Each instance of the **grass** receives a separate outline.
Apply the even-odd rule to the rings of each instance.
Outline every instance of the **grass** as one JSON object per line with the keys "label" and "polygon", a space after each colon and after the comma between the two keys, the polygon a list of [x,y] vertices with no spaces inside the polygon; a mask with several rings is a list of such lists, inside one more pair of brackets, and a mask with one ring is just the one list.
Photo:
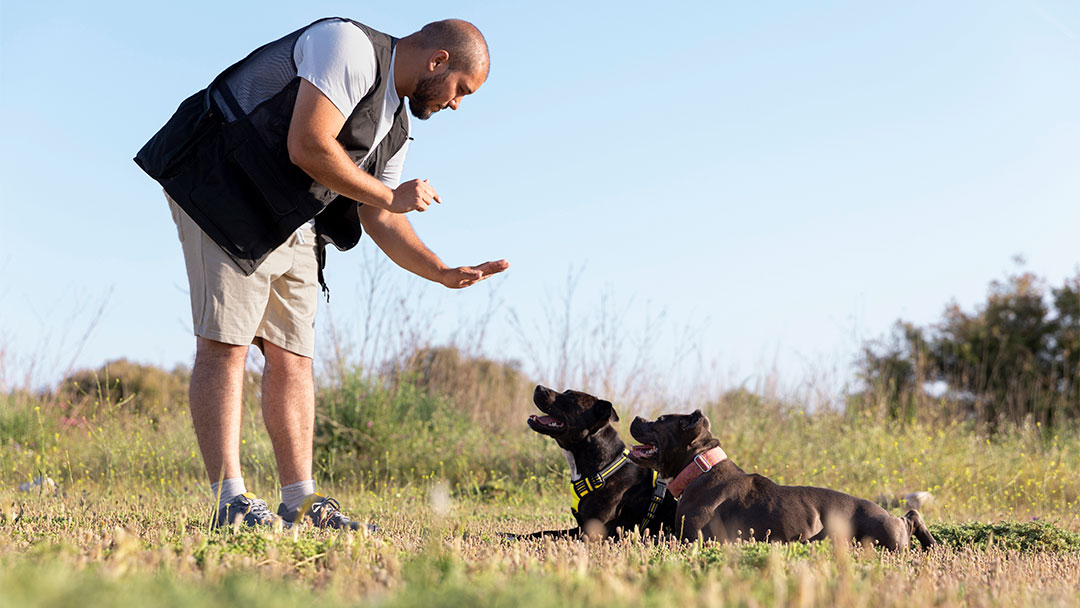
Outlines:
{"label": "grass", "polygon": [[431,500],[429,492],[417,486],[376,493],[342,488],[336,495],[379,522],[384,531],[373,536],[312,530],[205,530],[205,497],[192,495],[177,500],[158,494],[128,503],[118,491],[86,485],[58,496],[0,493],[4,505],[19,503],[20,513],[7,508],[0,526],[0,606],[135,605],[153,596],[155,605],[210,605],[244,600],[271,606],[317,601],[322,606],[346,606],[360,601],[392,606],[448,605],[613,606],[756,605],[949,605],[970,604],[1016,605],[1080,603],[1080,535],[1043,522],[1002,524],[933,524],[943,546],[928,552],[891,553],[822,543],[782,545],[756,543],[688,545],[646,542],[631,537],[612,541],[502,541],[499,532],[536,529],[536,512],[549,510],[543,497],[514,506],[465,493],[451,500],[448,512]]}
{"label": "grass", "polygon": [[[383,529],[375,536],[309,530],[207,530],[209,493],[183,403],[140,410],[105,401],[74,422],[64,408],[32,395],[9,394],[0,410],[0,606],[133,605],[216,605],[245,601],[267,606],[375,604],[389,606],[527,605],[652,606],[723,605],[878,606],[911,605],[1080,605],[1080,436],[1071,429],[1016,428],[987,438],[971,426],[885,423],[866,416],[821,412],[811,415],[789,404],[770,404],[739,392],[702,404],[726,450],[739,465],[783,483],[821,485],[872,498],[929,490],[936,500],[921,510],[942,545],[929,552],[890,553],[829,544],[659,544],[628,538],[611,541],[503,541],[499,533],[572,526],[565,461],[554,443],[526,430],[519,403],[502,418],[489,406],[480,420],[463,414],[453,398],[405,382],[394,386],[353,375],[320,390],[316,461],[320,486],[337,496],[350,513],[366,515]],[[271,451],[254,401],[247,404],[242,435],[245,473],[249,487],[275,504],[277,491]],[[46,475],[58,482],[58,492],[20,492],[17,485]],[[623,411],[622,434],[632,416]]]}

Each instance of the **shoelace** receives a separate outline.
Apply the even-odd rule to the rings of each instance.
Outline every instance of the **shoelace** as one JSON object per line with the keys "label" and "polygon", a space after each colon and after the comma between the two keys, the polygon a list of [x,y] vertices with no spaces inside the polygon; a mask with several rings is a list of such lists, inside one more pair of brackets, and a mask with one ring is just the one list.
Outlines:
{"label": "shoelace", "polygon": [[316,517],[316,520],[323,523],[330,521],[335,521],[341,523],[351,520],[340,511],[340,503],[335,499],[330,497],[326,497],[312,506],[313,513]]}
{"label": "shoelace", "polygon": [[274,515],[270,510],[266,502],[261,499],[248,500],[250,506],[247,508],[247,514],[253,516],[259,521],[265,521],[274,517]]}

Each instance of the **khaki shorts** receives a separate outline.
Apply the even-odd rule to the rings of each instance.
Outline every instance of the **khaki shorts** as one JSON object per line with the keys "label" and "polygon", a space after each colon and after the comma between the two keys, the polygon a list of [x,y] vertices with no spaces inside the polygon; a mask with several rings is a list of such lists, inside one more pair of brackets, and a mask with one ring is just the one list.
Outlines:
{"label": "khaki shorts", "polygon": [[195,335],[227,344],[248,345],[261,338],[298,355],[312,357],[314,352],[314,326],[318,297],[317,266],[314,231],[306,225],[270,254],[251,276],[245,276],[228,256],[171,198],[167,197],[182,245],[188,277],[194,330]]}

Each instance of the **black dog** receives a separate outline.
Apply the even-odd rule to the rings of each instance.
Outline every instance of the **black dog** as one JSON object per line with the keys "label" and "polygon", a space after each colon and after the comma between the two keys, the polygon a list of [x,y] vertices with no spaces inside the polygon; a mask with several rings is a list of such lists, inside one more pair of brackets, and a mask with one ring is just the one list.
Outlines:
{"label": "black dog", "polygon": [[711,433],[709,420],[699,410],[690,415],[665,415],[652,422],[637,417],[629,428],[633,437],[644,444],[632,448],[630,458],[636,463],[657,470],[662,478],[671,480],[667,488],[678,500],[675,529],[683,540],[695,540],[699,537],[723,540],[748,539],[785,542],[818,540],[833,537],[877,544],[892,550],[910,547],[913,534],[925,549],[936,544],[917,510],[911,510],[902,518],[895,517],[873,502],[828,489],[802,486],[781,486],[758,474],[747,474],[726,457]]}
{"label": "black dog", "polygon": [[551,530],[533,533],[523,538],[537,538],[547,536],[578,536],[602,528],[606,536],[615,536],[620,531],[629,532],[636,527],[643,532],[656,535],[661,529],[670,530],[675,518],[676,504],[652,471],[629,462],[625,445],[611,423],[619,419],[611,403],[582,392],[568,390],[562,393],[538,385],[534,392],[534,403],[546,416],[529,416],[528,424],[535,432],[552,437],[564,451],[570,468],[572,485],[576,504],[570,508],[578,523],[577,527],[566,530]]}

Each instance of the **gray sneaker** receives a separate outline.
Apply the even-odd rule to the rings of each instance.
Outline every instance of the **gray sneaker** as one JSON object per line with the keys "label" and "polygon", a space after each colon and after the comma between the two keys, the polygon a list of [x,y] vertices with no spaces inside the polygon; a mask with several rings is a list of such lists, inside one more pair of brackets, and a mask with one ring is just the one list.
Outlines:
{"label": "gray sneaker", "polygon": [[257,498],[251,493],[245,493],[234,498],[219,509],[213,527],[220,527],[230,525],[235,522],[239,522],[247,526],[271,525],[276,517],[269,509],[265,501]]}
{"label": "gray sneaker", "polygon": [[[358,530],[366,525],[359,522],[351,519],[340,511],[338,500],[316,493],[307,497],[298,509],[289,512],[283,502],[278,506],[277,514],[289,525],[298,524],[300,519],[306,514],[309,523],[315,527],[337,529]],[[365,529],[370,533],[378,532],[378,527],[372,524],[367,524]]]}

